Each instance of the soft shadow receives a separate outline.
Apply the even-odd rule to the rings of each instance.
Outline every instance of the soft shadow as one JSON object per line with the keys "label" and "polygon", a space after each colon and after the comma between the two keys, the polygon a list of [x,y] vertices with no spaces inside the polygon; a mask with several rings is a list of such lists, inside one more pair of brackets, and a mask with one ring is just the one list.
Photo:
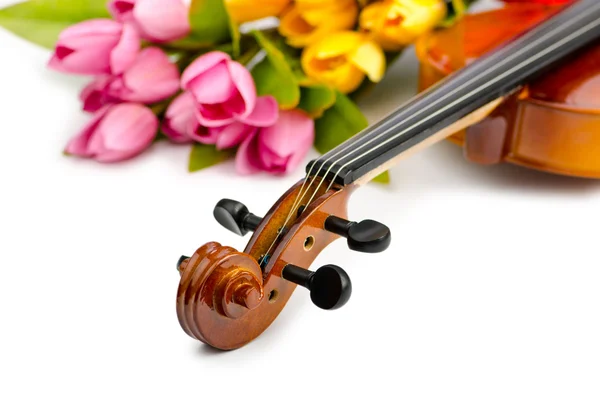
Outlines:
{"label": "soft shadow", "polygon": [[468,161],[463,157],[461,148],[448,142],[443,142],[430,149],[427,157],[443,168],[445,174],[450,173],[459,175],[458,179],[453,178],[447,182],[455,184],[461,180],[468,184],[503,190],[517,190],[521,191],[563,194],[587,194],[600,192],[600,181],[598,180],[552,174],[506,163],[487,166],[476,164]]}
{"label": "soft shadow", "polygon": [[203,357],[225,356],[224,355],[231,352],[232,351],[226,351],[217,349],[209,345],[204,343],[200,343],[198,349],[197,348],[197,353]]}
{"label": "soft shadow", "polygon": [[[264,351],[276,344],[278,340],[283,340],[288,335],[291,327],[300,320],[301,314],[303,310],[307,310],[308,303],[304,302],[300,299],[290,299],[282,311],[272,324],[257,338],[251,342],[246,346],[240,348],[248,350],[248,346],[260,351]],[[229,353],[232,353],[238,350],[223,351],[201,342],[196,353],[204,358],[215,357],[223,357]]]}

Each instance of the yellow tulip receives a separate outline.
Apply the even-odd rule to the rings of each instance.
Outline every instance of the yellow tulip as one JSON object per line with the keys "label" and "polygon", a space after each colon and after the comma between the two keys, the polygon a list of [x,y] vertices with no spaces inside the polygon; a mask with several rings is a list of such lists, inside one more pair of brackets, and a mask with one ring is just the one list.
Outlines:
{"label": "yellow tulip", "polygon": [[258,20],[263,18],[280,15],[290,2],[290,0],[225,0],[225,5],[232,20],[236,23],[241,23]]}
{"label": "yellow tulip", "polygon": [[413,42],[420,36],[429,31],[444,20],[447,12],[447,8],[442,0],[387,0],[373,3],[364,8],[360,16],[359,24],[362,31],[366,32],[386,50],[391,51],[396,51]]}
{"label": "yellow tulip", "polygon": [[320,39],[333,32],[350,29],[356,25],[358,14],[358,5],[356,0],[296,0],[294,4],[281,16],[280,23],[279,32],[287,38],[288,44],[295,47],[303,47]]}
{"label": "yellow tulip", "polygon": [[331,34],[305,48],[301,58],[301,63],[304,71],[308,77],[319,82],[333,86],[343,93],[348,93],[357,89],[366,76],[373,82],[379,82],[384,76],[386,65],[385,56],[380,46],[363,34],[353,31],[344,31]]}

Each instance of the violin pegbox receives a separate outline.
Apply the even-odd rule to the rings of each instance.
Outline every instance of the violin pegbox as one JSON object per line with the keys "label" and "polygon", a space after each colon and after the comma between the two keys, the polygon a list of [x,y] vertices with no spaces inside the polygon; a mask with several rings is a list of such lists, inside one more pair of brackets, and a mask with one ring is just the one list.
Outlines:
{"label": "violin pegbox", "polygon": [[310,290],[310,298],[316,306],[328,310],[340,308],[349,300],[352,289],[350,278],[344,270],[334,265],[323,266],[314,272],[308,269],[321,251],[340,236],[347,237],[350,248],[365,252],[378,252],[389,244],[389,230],[380,224],[347,222],[343,220],[347,217],[347,202],[353,187],[332,186],[328,183],[311,183],[314,181],[301,181],[287,192],[263,218],[254,215],[241,203],[226,199],[220,201],[214,211],[215,218],[222,226],[239,235],[254,232],[244,252],[212,242],[202,246],[190,258],[182,257],[177,265],[181,276],[177,299],[177,313],[181,326],[190,336],[222,350],[229,350],[243,346],[261,334],[275,319],[288,301],[296,286],[300,285]]}

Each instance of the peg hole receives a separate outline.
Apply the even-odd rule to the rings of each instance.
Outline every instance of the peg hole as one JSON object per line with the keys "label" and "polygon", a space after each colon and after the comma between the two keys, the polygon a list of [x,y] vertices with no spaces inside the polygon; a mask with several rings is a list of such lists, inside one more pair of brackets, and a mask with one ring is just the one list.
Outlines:
{"label": "peg hole", "polygon": [[268,299],[270,303],[273,303],[277,301],[279,294],[278,290],[274,289],[275,290],[271,290],[271,293],[270,291]]}
{"label": "peg hole", "polygon": [[305,251],[309,251],[313,248],[315,241],[314,237],[311,235],[306,238],[304,244],[304,249]]}

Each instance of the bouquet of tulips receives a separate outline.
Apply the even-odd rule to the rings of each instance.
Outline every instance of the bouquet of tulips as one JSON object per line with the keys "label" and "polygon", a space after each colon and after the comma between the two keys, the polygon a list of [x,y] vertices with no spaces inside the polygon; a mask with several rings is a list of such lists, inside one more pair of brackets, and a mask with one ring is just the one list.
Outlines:
{"label": "bouquet of tulips", "polygon": [[381,81],[387,65],[406,46],[433,29],[447,24],[464,13],[469,0],[190,0],[85,0],[31,0],[0,10],[0,24],[26,39],[53,49],[49,67],[60,72],[92,76],[91,82],[81,92],[82,109],[91,114],[89,123],[66,145],[66,153],[103,162],[123,161],[140,154],[157,140],[168,139],[174,143],[191,145],[190,170],[195,171],[235,156],[236,168],[242,174],[264,171],[275,174],[286,173],[299,165],[313,144],[319,152],[326,152],[367,126],[367,121],[353,101],[352,95],[366,86]]}

